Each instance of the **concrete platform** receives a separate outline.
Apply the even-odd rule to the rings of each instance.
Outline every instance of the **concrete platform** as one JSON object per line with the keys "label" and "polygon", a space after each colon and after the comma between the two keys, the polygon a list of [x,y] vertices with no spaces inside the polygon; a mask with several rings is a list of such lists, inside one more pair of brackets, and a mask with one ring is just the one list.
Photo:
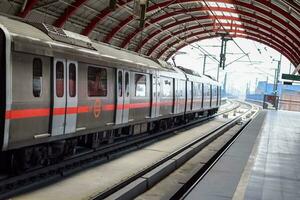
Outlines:
{"label": "concrete platform", "polygon": [[237,140],[213,168],[185,199],[212,199],[216,200],[221,199],[247,199],[251,200],[262,199],[279,200],[300,199],[300,129],[300,112],[276,111],[267,111],[267,115],[263,124],[258,120],[256,126],[248,127],[247,132],[239,137]]}

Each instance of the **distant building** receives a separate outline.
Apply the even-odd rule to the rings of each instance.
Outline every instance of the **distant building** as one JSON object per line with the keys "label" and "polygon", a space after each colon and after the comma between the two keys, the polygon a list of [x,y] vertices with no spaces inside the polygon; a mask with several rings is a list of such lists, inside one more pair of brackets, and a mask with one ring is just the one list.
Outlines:
{"label": "distant building", "polygon": [[[278,82],[278,89],[277,93],[280,98],[279,107],[279,109],[286,110],[300,111],[300,85],[284,85],[280,82],[279,84]],[[264,94],[273,94],[273,90],[274,84],[272,83],[268,83],[265,81],[260,81],[258,83],[254,93],[252,95],[247,89],[246,99],[258,101],[263,101]]]}

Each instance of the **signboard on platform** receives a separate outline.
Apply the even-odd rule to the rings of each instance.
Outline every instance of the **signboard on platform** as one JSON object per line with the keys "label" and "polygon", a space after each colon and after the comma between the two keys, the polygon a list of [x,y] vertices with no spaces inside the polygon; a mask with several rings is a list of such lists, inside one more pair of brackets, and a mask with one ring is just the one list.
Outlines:
{"label": "signboard on platform", "polygon": [[282,79],[296,81],[300,81],[300,76],[299,75],[287,74],[282,74]]}
{"label": "signboard on platform", "polygon": [[272,108],[277,110],[278,108],[279,96],[275,95],[264,95],[264,99],[263,106],[264,109],[270,109]]}

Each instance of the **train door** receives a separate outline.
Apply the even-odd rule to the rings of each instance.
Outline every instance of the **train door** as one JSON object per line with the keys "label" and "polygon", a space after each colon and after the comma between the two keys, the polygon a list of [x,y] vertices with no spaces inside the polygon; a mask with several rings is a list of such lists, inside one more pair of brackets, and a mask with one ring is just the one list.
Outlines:
{"label": "train door", "polygon": [[186,106],[185,110],[187,111],[191,111],[192,107],[192,83],[191,81],[187,81],[186,84]]}
{"label": "train door", "polygon": [[177,114],[179,109],[179,83],[178,79],[174,79],[174,95],[175,93],[174,98],[174,111],[173,113]]}
{"label": "train door", "polygon": [[68,60],[66,68],[67,68],[67,76],[66,74],[67,79],[66,90],[67,92],[66,97],[67,95],[66,102],[67,100],[66,111],[65,133],[66,134],[72,133],[76,132],[77,113],[78,101],[78,83],[77,85],[78,79],[78,64],[76,61],[72,61]]}
{"label": "train door", "polygon": [[161,91],[161,87],[160,78],[158,74],[156,78],[156,84],[157,82],[156,87],[156,89],[157,93],[156,97],[157,99],[156,104],[155,108],[156,106],[156,117],[159,117],[160,113],[160,105]]}
{"label": "train door", "polygon": [[116,79],[117,84],[116,99],[116,107],[115,124],[117,124],[128,123],[128,119],[130,106],[130,75],[129,71],[120,69],[117,70]]}
{"label": "train door", "polygon": [[209,101],[209,106],[212,107],[213,96],[212,89],[212,85],[209,85],[210,96],[208,97],[210,98]]}
{"label": "train door", "polygon": [[158,75],[154,74],[152,76],[152,99],[151,114],[151,118],[154,118],[159,116],[160,102],[160,80]]}
{"label": "train door", "polygon": [[206,109],[210,108],[211,96],[211,89],[209,84],[205,83],[204,85],[203,83],[203,104],[202,104],[204,109]]}
{"label": "train door", "polygon": [[219,105],[220,107],[222,103],[221,98],[222,93],[221,92],[221,87],[220,85],[218,89],[219,92],[218,95],[219,93],[218,97]]}
{"label": "train door", "polygon": [[184,112],[185,106],[185,87],[186,87],[185,83],[186,81],[178,79],[175,79],[175,98],[174,113],[176,114]]}
{"label": "train door", "polygon": [[160,91],[160,95],[159,100],[160,100],[159,104],[160,106],[159,111],[159,115],[166,115],[173,114],[174,103],[175,97],[174,90],[175,92],[174,79],[172,78],[167,77],[159,76],[161,77],[157,80],[160,82],[160,86],[158,87],[158,91]]}
{"label": "train door", "polygon": [[220,93],[219,86],[217,86],[217,103],[216,103],[218,107],[220,103],[219,99]]}
{"label": "train door", "polygon": [[78,66],[77,62],[73,61],[67,61],[64,59],[54,59],[53,74],[53,95],[52,93],[53,98],[52,117],[52,136],[61,135],[76,132],[77,109],[78,99],[77,93],[78,83],[77,78],[78,80],[77,70],[78,72]]}

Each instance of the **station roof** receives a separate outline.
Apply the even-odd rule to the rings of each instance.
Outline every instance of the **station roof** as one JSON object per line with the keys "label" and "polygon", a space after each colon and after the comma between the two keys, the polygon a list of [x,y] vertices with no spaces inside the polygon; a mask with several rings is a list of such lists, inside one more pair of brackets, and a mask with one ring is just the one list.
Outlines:
{"label": "station roof", "polygon": [[0,12],[21,17],[31,21],[42,22],[48,23],[72,31],[86,35],[93,39],[144,54],[155,58],[168,59],[177,51],[181,48],[191,43],[205,39],[217,37],[225,33],[232,37],[237,37],[250,39],[267,45],[279,51],[284,55],[296,66],[300,63],[300,0],[148,0],[148,5],[146,9],[146,18],[143,28],[141,28],[139,17],[135,15],[136,11],[135,6],[137,2],[146,0],[5,0],[0,2]]}

